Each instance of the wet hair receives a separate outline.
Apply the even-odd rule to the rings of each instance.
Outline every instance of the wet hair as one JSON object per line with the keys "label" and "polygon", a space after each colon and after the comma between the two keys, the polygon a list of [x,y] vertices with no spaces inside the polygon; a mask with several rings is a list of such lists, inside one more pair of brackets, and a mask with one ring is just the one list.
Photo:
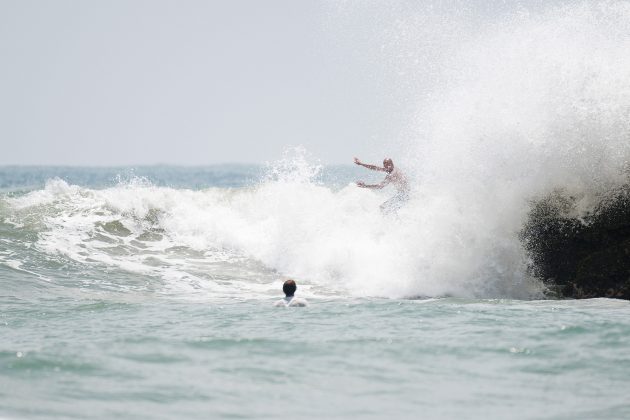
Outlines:
{"label": "wet hair", "polygon": [[284,282],[283,287],[283,291],[287,297],[293,296],[297,288],[296,284],[294,280],[289,279]]}

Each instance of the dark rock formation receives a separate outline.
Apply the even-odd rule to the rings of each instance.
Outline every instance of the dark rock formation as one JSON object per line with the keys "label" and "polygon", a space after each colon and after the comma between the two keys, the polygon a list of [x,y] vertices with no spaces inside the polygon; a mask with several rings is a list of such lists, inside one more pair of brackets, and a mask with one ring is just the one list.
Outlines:
{"label": "dark rock formation", "polygon": [[560,297],[581,298],[604,297],[630,299],[630,185],[612,191],[586,216],[579,218],[570,215],[573,208],[573,198],[557,193],[534,203],[527,222],[521,233],[521,239],[531,259],[530,271],[533,275],[544,280],[552,292]]}

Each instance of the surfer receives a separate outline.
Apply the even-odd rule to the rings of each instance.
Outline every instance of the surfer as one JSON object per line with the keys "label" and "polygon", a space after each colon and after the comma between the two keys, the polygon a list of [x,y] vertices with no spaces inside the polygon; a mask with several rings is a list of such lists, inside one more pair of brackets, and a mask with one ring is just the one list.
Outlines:
{"label": "surfer", "polygon": [[405,202],[409,200],[409,188],[407,180],[404,174],[399,169],[395,168],[391,158],[387,158],[383,160],[383,167],[362,163],[356,156],[354,159],[355,164],[365,167],[371,170],[386,172],[387,174],[383,181],[378,184],[366,184],[362,181],[357,181],[356,185],[362,188],[381,189],[389,184],[393,184],[397,190],[396,195],[382,204],[381,204],[380,208],[383,213],[389,213],[393,211],[397,211]]}
{"label": "surfer", "polygon": [[285,293],[285,297],[276,302],[274,306],[278,307],[282,306],[287,307],[304,307],[309,305],[306,300],[302,298],[298,298],[294,297],[295,291],[297,290],[297,286],[294,280],[289,279],[284,282],[283,287],[283,292]]}

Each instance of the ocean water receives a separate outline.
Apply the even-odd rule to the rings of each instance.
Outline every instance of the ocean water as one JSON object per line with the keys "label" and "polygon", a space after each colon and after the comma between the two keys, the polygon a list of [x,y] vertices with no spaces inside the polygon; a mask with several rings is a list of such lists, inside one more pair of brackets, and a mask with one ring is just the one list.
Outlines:
{"label": "ocean water", "polygon": [[[437,286],[421,265],[411,278],[392,277],[381,269],[393,260],[404,263],[415,242],[405,243],[412,215],[382,216],[377,207],[389,194],[356,189],[349,181],[367,175],[355,167],[317,167],[299,154],[272,167],[224,166],[199,168],[56,168],[6,167],[1,169],[3,190],[0,200],[0,418],[471,418],[621,419],[630,416],[628,389],[630,373],[630,303],[608,299],[576,301],[542,299],[544,288],[534,280],[508,274],[486,278],[487,287],[481,287],[474,271],[463,282]],[[281,296],[281,282],[290,276],[298,280],[298,295],[310,300],[308,308],[276,308],[271,305]]]}
{"label": "ocean water", "polygon": [[[355,166],[322,166],[304,149],[291,150],[268,165],[246,166],[100,168],[0,167],[0,418],[225,418],[630,419],[630,303],[607,299],[574,301],[551,299],[544,284],[529,275],[529,260],[518,237],[533,201],[553,193],[568,197],[574,217],[587,213],[609,189],[628,182],[630,170],[630,4],[621,1],[559,2],[443,2],[420,8],[417,2],[332,1],[326,29],[345,51],[353,51],[393,100],[385,100],[383,110],[398,125],[402,114],[412,116],[394,140],[368,140],[357,156],[374,164],[389,156],[411,181],[411,199],[396,214],[384,216],[378,207],[395,192],[358,189],[353,181],[378,182],[382,177]],[[286,277],[298,281],[298,295],[310,301],[308,308],[273,308]]]}

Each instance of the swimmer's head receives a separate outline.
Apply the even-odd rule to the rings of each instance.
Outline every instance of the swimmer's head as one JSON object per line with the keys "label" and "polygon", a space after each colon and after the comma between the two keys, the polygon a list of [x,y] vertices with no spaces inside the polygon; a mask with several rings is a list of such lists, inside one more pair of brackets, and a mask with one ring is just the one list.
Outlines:
{"label": "swimmer's head", "polygon": [[286,297],[290,297],[294,296],[294,294],[297,288],[296,284],[294,280],[289,279],[284,282],[283,287],[283,292],[285,293]]}
{"label": "swimmer's head", "polygon": [[386,172],[390,173],[393,171],[394,167],[394,166],[393,162],[391,158],[385,158],[383,162],[383,167],[385,168]]}

